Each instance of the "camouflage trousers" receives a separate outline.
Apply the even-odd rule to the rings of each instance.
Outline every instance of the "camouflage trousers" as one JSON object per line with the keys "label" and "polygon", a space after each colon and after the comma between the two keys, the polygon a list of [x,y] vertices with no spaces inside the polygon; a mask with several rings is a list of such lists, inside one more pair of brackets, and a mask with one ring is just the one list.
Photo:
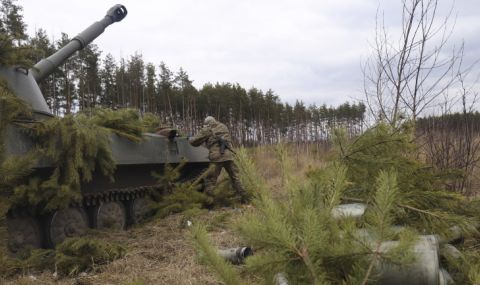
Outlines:
{"label": "camouflage trousers", "polygon": [[232,182],[233,187],[236,192],[240,197],[245,198],[247,194],[240,180],[239,174],[239,170],[234,161],[230,160],[231,161],[217,162],[211,162],[210,168],[209,170],[210,172],[206,179],[205,192],[209,195],[213,195],[218,176],[220,175],[222,168],[225,168]]}

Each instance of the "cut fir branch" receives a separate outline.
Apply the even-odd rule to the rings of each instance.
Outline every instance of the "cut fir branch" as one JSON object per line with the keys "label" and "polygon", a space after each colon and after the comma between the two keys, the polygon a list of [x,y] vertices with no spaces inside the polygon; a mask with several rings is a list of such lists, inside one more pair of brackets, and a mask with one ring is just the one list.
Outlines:
{"label": "cut fir branch", "polygon": [[238,273],[233,266],[227,263],[223,258],[218,255],[217,250],[213,247],[208,238],[207,233],[205,226],[198,224],[194,224],[190,232],[190,237],[194,245],[199,252],[199,255],[202,261],[206,262],[206,263],[212,270],[215,274],[224,284],[229,285],[238,285],[247,284],[242,282]]}
{"label": "cut fir branch", "polygon": [[[345,171],[332,171],[328,174],[338,175],[338,177],[328,177],[329,182],[322,184],[309,183],[305,185],[295,185],[295,190],[289,189],[288,202],[274,200],[267,192],[260,194],[254,202],[256,209],[247,212],[236,224],[236,228],[240,235],[251,245],[262,250],[255,256],[247,262],[248,271],[261,273],[265,281],[269,280],[280,270],[285,271],[294,284],[328,284],[330,280],[337,278],[339,274],[333,271],[342,269],[331,267],[333,272],[325,270],[326,265],[338,251],[341,246],[334,248],[336,243],[340,241],[338,224],[331,219],[329,210],[325,208],[325,204],[333,204],[337,201],[335,192],[341,192],[346,186],[345,180],[339,177],[345,175]],[[321,184],[330,191],[321,191],[314,193]],[[291,187],[291,183],[285,183]],[[329,230],[336,227],[336,230]]]}
{"label": "cut fir branch", "polygon": [[[449,176],[432,168],[427,167],[415,157],[416,145],[411,141],[412,129],[408,127],[394,128],[384,124],[378,124],[350,143],[346,137],[339,135],[336,141],[341,141],[346,153],[355,153],[345,160],[345,154],[339,154],[336,158],[346,164],[348,170],[347,177],[353,183],[347,190],[345,196],[351,198],[355,198],[370,204],[375,178],[383,169],[392,169],[396,171],[399,191],[399,197],[396,202],[395,219],[396,224],[407,224],[422,232],[439,233],[459,223],[463,229],[472,228],[471,222],[474,217],[478,216],[478,212],[465,213],[462,206],[466,203],[465,198],[460,195],[445,190],[446,180]],[[390,138],[389,143],[384,142],[386,137]]]}
{"label": "cut fir branch", "polygon": [[395,209],[395,202],[398,198],[397,178],[394,171],[384,172],[386,171],[381,171],[376,181],[376,189],[373,202],[367,209],[365,220],[367,228],[374,238],[374,244],[370,262],[367,270],[361,284],[364,285],[368,283],[372,278],[371,277],[374,272],[374,267],[382,257],[385,250],[382,247],[383,242],[394,238],[391,230],[394,220],[393,213]]}
{"label": "cut fir branch", "polygon": [[[98,126],[91,121],[81,116],[77,117],[70,115],[63,118],[55,118],[32,124],[28,127],[27,132],[37,144],[38,154],[52,160],[54,167],[52,174],[45,181],[32,177],[29,183],[16,187],[14,198],[18,204],[25,204],[33,206],[39,206],[42,210],[52,210],[67,207],[72,201],[77,201],[81,198],[80,189],[81,183],[91,181],[94,170],[98,170],[104,175],[112,179],[116,167],[111,153],[109,132],[103,128]],[[29,193],[38,193],[33,196]]]}
{"label": "cut fir branch", "polygon": [[[30,177],[26,183],[11,183],[7,185],[10,200],[16,205],[27,205],[35,207],[41,211],[58,209],[67,206],[72,202],[81,199],[80,183],[91,181],[93,172],[97,171],[113,180],[113,176],[116,166],[111,152],[110,143],[112,133],[125,137],[134,141],[141,141],[143,126],[136,112],[129,110],[114,111],[103,109],[94,109],[88,116],[84,113],[73,115],[68,115],[62,118],[53,118],[38,122],[29,122],[25,121],[14,123],[29,135],[36,145],[34,153],[15,159],[26,169],[31,169],[35,163],[33,159],[27,168],[25,164],[30,161],[30,157],[44,157],[51,161],[54,166],[51,174],[48,178]],[[3,146],[5,138],[4,132],[7,125],[12,123],[19,117],[29,116],[30,112],[23,102],[9,93],[5,88],[1,87],[0,104],[2,120],[1,125],[1,142]],[[7,178],[15,172],[10,166],[9,174],[2,177]],[[19,174],[23,177],[31,173],[25,170]]]}
{"label": "cut fir branch", "polygon": [[[86,114],[90,113],[88,119],[94,125],[103,127],[113,133],[126,138],[132,141],[139,142],[143,140],[142,134],[145,130],[143,122],[139,116],[139,114],[136,110],[132,109],[125,109],[113,110],[105,108],[94,108],[94,109],[83,112]],[[147,118],[150,119],[150,116]]]}

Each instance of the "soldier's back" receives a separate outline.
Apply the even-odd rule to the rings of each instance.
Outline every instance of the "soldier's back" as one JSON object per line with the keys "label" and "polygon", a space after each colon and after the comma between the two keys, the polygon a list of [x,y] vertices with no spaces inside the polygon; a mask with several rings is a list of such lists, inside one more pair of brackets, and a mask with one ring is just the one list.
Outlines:
{"label": "soldier's back", "polygon": [[223,139],[230,143],[231,141],[231,137],[228,129],[226,125],[222,123],[218,122],[218,124],[214,126],[213,125],[212,131],[214,135],[215,136]]}

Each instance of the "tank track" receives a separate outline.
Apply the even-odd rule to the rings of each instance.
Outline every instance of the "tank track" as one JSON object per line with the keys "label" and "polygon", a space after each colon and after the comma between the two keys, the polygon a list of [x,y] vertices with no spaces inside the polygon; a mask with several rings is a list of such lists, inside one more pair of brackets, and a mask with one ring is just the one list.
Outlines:
{"label": "tank track", "polygon": [[114,189],[107,191],[96,193],[90,193],[83,195],[83,201],[71,204],[72,207],[80,207],[84,206],[89,207],[98,205],[106,202],[119,201],[128,201],[136,199],[141,197],[145,197],[149,191],[157,190],[160,188],[153,186],[142,186],[140,187],[136,187],[121,189]]}
{"label": "tank track", "polygon": [[[83,202],[72,203],[71,205],[72,207],[91,206],[96,206],[103,203],[107,202],[116,201],[126,201],[133,200],[138,198],[145,197],[151,191],[162,191],[161,186],[157,185],[152,185],[150,186],[146,186],[132,187],[116,189],[110,189],[106,191],[91,193],[83,193]],[[186,183],[202,178],[208,170],[208,166],[200,169],[190,169],[187,174],[179,179],[178,183]]]}
{"label": "tank track", "polygon": [[[106,202],[117,201],[127,201],[136,199],[141,197],[145,197],[149,191],[157,190],[160,188],[153,186],[143,186],[139,187],[136,187],[120,189],[113,189],[96,193],[88,193],[83,195],[82,201],[74,202],[70,203],[69,207],[87,207],[96,206],[102,204]],[[25,217],[34,215],[29,208],[22,208],[24,207],[11,210],[8,214],[7,218],[14,218]]]}

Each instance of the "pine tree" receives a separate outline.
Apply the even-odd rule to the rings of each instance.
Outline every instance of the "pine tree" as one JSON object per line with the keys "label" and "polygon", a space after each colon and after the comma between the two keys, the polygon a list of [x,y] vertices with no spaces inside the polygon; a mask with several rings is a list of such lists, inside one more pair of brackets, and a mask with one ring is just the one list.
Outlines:
{"label": "pine tree", "polygon": [[129,96],[128,107],[140,110],[141,112],[145,112],[145,97],[144,88],[145,72],[144,68],[145,66],[142,55],[137,53],[131,57],[127,63],[127,67],[128,93]]}
{"label": "pine tree", "polygon": [[194,112],[195,100],[197,93],[195,87],[192,85],[193,81],[189,79],[188,75],[181,67],[174,80],[175,85],[176,93],[181,101],[177,105],[179,109],[178,116],[180,117],[175,121],[180,122],[179,126],[188,133],[193,133],[193,128],[192,123],[194,120]]}
{"label": "pine tree", "polygon": [[173,120],[174,118],[174,111],[172,107],[172,98],[173,93],[172,89],[173,85],[173,74],[163,61],[159,67],[160,67],[159,79],[158,84],[158,95],[159,97],[157,102],[159,103],[158,108],[162,113],[164,117],[169,117],[168,123],[175,125]]}
{"label": "pine tree", "polygon": [[462,215],[462,205],[466,202],[463,196],[448,191],[445,187],[446,183],[453,173],[446,171],[438,171],[419,161],[415,155],[416,146],[412,141],[413,134],[409,123],[398,129],[385,124],[380,124],[368,130],[362,135],[350,141],[347,137],[345,131],[337,130],[335,138],[336,151],[341,161],[347,165],[349,180],[353,183],[348,192],[348,196],[368,202],[372,194],[372,187],[371,183],[382,169],[394,169],[398,174],[398,184],[402,194],[396,203],[396,220],[400,223],[407,221],[419,231],[440,234],[446,234],[449,228],[455,225],[460,227],[467,232],[472,232],[472,218],[467,218]]}
{"label": "pine tree", "polygon": [[124,59],[122,58],[121,58],[118,66],[116,67],[115,72],[115,78],[116,86],[117,98],[116,102],[118,102],[118,104],[113,106],[116,108],[124,108],[128,107],[128,92],[129,92],[126,67],[126,63]]}
{"label": "pine tree", "polygon": [[[64,114],[71,114],[74,110],[74,105],[78,98],[78,94],[77,89],[75,85],[76,79],[75,75],[75,71],[78,67],[78,57],[74,56],[66,61],[58,68],[59,74],[57,83],[58,85],[56,89],[58,92],[54,92],[54,100],[53,111],[55,115]],[[56,43],[57,49],[61,48],[70,42],[71,40],[67,34],[62,33],[61,39]]]}
{"label": "pine tree", "polygon": [[100,102],[101,88],[101,82],[99,74],[99,58],[101,53],[96,45],[91,44],[82,49],[78,54],[77,65],[75,69],[75,78],[79,80],[77,85],[78,95],[78,100],[79,110],[82,110],[94,108]]}
{"label": "pine tree", "polygon": [[101,87],[100,106],[108,108],[117,108],[118,104],[117,89],[117,83],[115,80],[115,75],[116,65],[115,60],[111,54],[107,54],[107,55],[103,61],[103,68],[100,69],[99,75],[102,88]]}
{"label": "pine tree", "polygon": [[157,91],[156,88],[156,72],[155,67],[152,63],[148,63],[146,66],[146,80],[145,84],[146,92],[145,90],[146,106],[145,111],[147,112],[154,113],[158,113],[157,107],[156,96]]}
{"label": "pine tree", "polygon": [[[32,47],[33,51],[31,58],[32,62],[35,63],[39,62],[40,60],[49,56],[55,52],[55,48],[54,45],[48,38],[45,30],[40,29],[35,32],[35,35],[29,39],[29,43]],[[55,106],[55,97],[54,95],[56,91],[56,78],[60,75],[57,69],[53,74],[42,80],[39,84],[40,89],[49,107],[53,110]]]}
{"label": "pine tree", "polygon": [[32,51],[27,41],[26,26],[23,20],[22,7],[16,4],[15,5],[16,0],[2,0],[0,3],[0,65],[17,65],[27,67],[31,65],[30,59]]}

